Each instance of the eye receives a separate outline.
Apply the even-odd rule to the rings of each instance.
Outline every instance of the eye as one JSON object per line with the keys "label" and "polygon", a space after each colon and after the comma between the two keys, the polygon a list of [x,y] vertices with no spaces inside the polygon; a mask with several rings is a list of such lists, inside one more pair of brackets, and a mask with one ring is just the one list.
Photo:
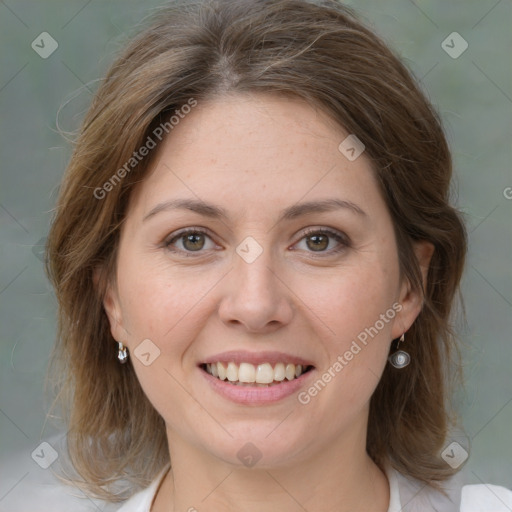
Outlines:
{"label": "eye", "polygon": [[[188,228],[180,231],[173,235],[164,242],[164,247],[175,253],[180,253],[186,257],[193,256],[193,253],[199,253],[214,249],[217,247],[205,229],[201,228]],[[345,234],[326,228],[311,228],[306,231],[303,237],[299,242],[305,241],[306,246],[305,250],[308,252],[319,253],[318,256],[325,256],[341,252],[350,246],[350,240]],[[212,245],[208,247],[208,239]],[[333,245],[335,248],[328,248]],[[334,244],[331,243],[334,239]]]}
{"label": "eye", "polygon": [[[306,231],[300,242],[305,241],[306,248],[307,252],[324,253],[328,255],[341,252],[350,246],[350,241],[345,234],[326,228],[319,229],[317,228],[313,228]],[[331,241],[335,241],[335,247],[328,250],[329,246],[332,246]],[[325,254],[319,254],[322,256]]]}
{"label": "eye", "polygon": [[[205,252],[201,249],[209,250],[207,249],[212,249],[217,246],[212,242],[212,247],[205,247],[207,238],[211,241],[210,237],[204,229],[200,228],[188,228],[179,232],[164,242],[164,246],[171,251],[177,253],[181,252],[186,256],[190,256],[190,253],[194,253]],[[182,246],[175,249],[175,242]]]}

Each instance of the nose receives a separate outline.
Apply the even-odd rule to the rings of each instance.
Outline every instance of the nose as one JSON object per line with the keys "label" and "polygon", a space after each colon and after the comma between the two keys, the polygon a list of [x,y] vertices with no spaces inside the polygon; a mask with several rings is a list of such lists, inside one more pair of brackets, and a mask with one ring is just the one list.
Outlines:
{"label": "nose", "polygon": [[286,285],[286,281],[272,263],[270,252],[265,250],[256,260],[249,263],[235,253],[233,261],[233,267],[224,280],[224,289],[218,311],[221,321],[231,327],[237,326],[247,332],[258,333],[272,332],[290,323],[294,313],[293,300],[293,294]]}

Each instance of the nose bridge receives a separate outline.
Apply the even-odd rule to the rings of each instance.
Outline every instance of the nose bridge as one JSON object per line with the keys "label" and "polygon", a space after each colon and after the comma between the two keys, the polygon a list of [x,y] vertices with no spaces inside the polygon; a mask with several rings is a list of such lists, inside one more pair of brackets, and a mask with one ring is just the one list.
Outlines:
{"label": "nose bridge", "polygon": [[251,236],[236,247],[236,254],[234,258],[234,266],[233,271],[236,284],[235,289],[241,293],[239,298],[247,302],[256,301],[263,303],[262,301],[268,301],[277,298],[276,282],[275,270],[271,271],[274,265],[271,248],[267,245],[264,250],[262,245],[254,240]]}
{"label": "nose bridge", "polygon": [[219,312],[224,322],[239,323],[244,324],[249,330],[256,330],[261,329],[270,324],[286,323],[290,320],[292,309],[287,291],[280,281],[271,248],[263,245],[251,237],[247,237],[236,247],[236,252],[233,256],[233,266],[229,276],[229,285],[220,305]]}

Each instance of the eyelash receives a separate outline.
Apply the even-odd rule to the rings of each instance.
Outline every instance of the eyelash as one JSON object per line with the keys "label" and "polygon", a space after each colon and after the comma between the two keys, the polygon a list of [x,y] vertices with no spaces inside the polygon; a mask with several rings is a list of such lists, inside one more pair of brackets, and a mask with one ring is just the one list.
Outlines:
{"label": "eyelash", "polygon": [[[329,251],[321,251],[317,253],[310,251],[313,256],[321,258],[340,253],[350,246],[350,240],[346,235],[328,228],[308,228],[303,234],[302,238],[297,243],[310,236],[315,235],[327,235],[334,239],[339,243],[338,247]],[[177,250],[171,247],[174,242],[190,234],[204,234],[211,238],[206,229],[202,228],[188,228],[179,232],[171,238],[166,240],[163,245],[165,248],[174,253],[180,253],[187,257],[198,257],[193,253],[196,252],[199,256],[203,251],[189,251]]]}

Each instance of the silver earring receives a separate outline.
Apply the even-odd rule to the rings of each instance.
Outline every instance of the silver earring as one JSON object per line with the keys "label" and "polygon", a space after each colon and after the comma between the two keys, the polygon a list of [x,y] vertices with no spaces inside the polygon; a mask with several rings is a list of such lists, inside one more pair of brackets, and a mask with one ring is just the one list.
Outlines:
{"label": "silver earring", "polygon": [[[403,350],[398,350],[392,354],[388,359],[391,365],[398,369],[401,369],[405,367],[410,363],[411,359],[410,354]],[[397,344],[397,350],[400,343],[405,341],[405,333],[403,333],[400,338]]]}
{"label": "silver earring", "polygon": [[128,353],[122,342],[118,342],[119,349],[118,352],[118,359],[121,364],[125,364],[127,362],[128,358]]}

